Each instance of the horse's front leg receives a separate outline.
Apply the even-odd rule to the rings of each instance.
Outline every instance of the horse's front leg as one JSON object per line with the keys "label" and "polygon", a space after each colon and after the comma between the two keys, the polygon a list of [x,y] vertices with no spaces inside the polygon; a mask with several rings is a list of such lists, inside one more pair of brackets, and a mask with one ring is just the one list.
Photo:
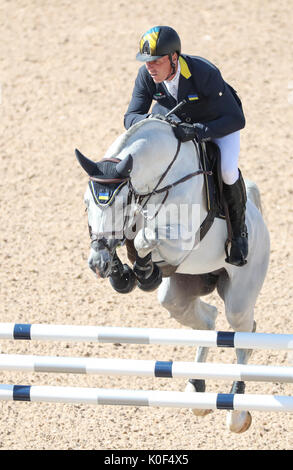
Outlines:
{"label": "horse's front leg", "polygon": [[140,230],[139,230],[134,240],[134,245],[139,257],[144,258],[152,252],[160,243],[160,242],[155,232],[152,228],[148,227],[144,227]]}
{"label": "horse's front leg", "polygon": [[134,240],[134,244],[136,251],[136,256],[133,268],[134,274],[136,275],[138,282],[138,287],[145,291],[149,292],[154,290],[161,284],[162,278],[162,274],[160,268],[152,260],[152,251],[159,243],[153,230],[149,228],[144,228],[139,231]]}

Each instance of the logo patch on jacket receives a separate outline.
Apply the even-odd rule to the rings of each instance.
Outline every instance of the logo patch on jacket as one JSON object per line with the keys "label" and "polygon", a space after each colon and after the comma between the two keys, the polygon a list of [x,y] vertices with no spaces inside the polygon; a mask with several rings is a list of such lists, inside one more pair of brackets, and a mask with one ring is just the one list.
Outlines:
{"label": "logo patch on jacket", "polygon": [[191,101],[199,100],[199,98],[197,94],[195,93],[193,94],[188,95],[188,100]]}
{"label": "logo patch on jacket", "polygon": [[164,93],[160,92],[156,92],[153,96],[153,97],[155,100],[159,100],[165,98],[166,96]]}

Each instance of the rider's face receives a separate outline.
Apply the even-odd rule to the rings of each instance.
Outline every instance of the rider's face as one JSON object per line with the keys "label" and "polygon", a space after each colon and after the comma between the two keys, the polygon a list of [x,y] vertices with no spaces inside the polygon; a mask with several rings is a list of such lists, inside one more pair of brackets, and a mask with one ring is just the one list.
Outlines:
{"label": "rider's face", "polygon": [[[148,62],[146,62],[146,66],[147,70],[151,76],[155,83],[160,83],[164,81],[170,74],[172,70],[172,69],[169,58],[167,55],[156,60]],[[173,76],[169,78],[169,79],[173,78]]]}

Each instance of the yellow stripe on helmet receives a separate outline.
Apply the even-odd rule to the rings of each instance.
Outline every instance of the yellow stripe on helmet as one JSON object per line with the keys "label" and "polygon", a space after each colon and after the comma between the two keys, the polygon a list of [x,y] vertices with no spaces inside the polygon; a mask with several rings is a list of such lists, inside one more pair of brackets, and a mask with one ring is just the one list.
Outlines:
{"label": "yellow stripe on helmet", "polygon": [[150,53],[151,55],[155,55],[156,47],[159,34],[159,31],[150,30],[150,31],[145,34],[142,38],[140,42],[140,53],[141,51],[142,53],[144,44],[148,41],[150,49]]}

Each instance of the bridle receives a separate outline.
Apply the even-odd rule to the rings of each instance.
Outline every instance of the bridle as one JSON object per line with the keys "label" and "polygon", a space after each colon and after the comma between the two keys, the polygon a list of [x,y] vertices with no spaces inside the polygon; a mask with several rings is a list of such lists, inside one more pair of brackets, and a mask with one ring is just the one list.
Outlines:
{"label": "bridle", "polygon": [[[197,170],[182,177],[174,182],[163,187],[159,188],[160,185],[167,175],[176,161],[181,149],[181,141],[178,140],[176,151],[172,160],[159,179],[159,180],[154,188],[151,192],[144,194],[138,193],[134,188],[131,181],[131,177],[101,179],[90,175],[90,180],[105,184],[126,182],[124,183],[128,185],[127,207],[130,205],[132,200],[140,207],[139,211],[145,219],[149,217],[145,215],[143,210],[153,195],[165,193],[164,197],[159,207],[153,216],[148,219],[154,219],[158,214],[168,197],[170,190],[180,184],[198,175],[212,175],[213,172],[202,169]],[[98,240],[97,235],[99,234],[91,233],[91,237],[92,243],[97,242],[105,248],[112,256],[114,250],[109,245],[107,240],[104,236]],[[124,218],[122,245],[126,239],[125,233],[126,221],[127,217]],[[102,160],[118,163],[122,160],[118,158],[108,158]],[[193,142],[197,149],[197,142],[193,141]]]}

